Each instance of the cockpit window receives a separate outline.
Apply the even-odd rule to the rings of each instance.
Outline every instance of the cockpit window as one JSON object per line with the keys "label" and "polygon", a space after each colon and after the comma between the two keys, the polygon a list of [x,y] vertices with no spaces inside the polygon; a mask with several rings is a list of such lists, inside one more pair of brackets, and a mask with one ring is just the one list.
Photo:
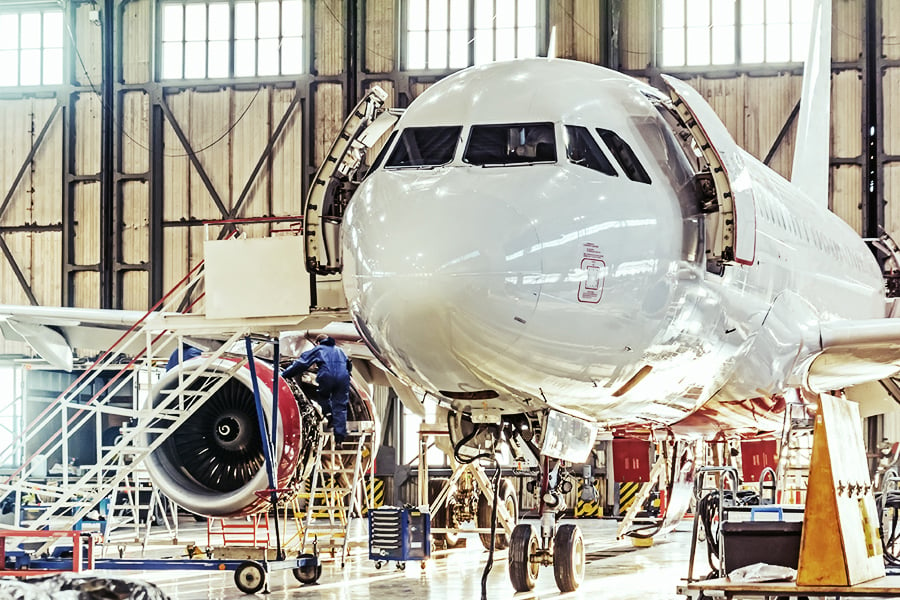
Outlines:
{"label": "cockpit window", "polygon": [[603,153],[597,143],[593,138],[586,127],[565,125],[567,156],[570,162],[612,176],[618,175],[610,162]]}
{"label": "cockpit window", "polygon": [[443,126],[441,127],[412,127],[404,129],[401,133],[396,146],[385,164],[385,168],[396,167],[433,167],[446,164],[452,160],[461,132],[461,126]]}
{"label": "cockpit window", "polygon": [[540,162],[555,162],[557,158],[553,123],[533,123],[531,124],[484,125],[473,125],[464,156],[464,161],[474,165],[498,165],[521,164]]}
{"label": "cockpit window", "polygon": [[601,138],[609,148],[614,157],[629,179],[642,183],[650,184],[651,180],[648,174],[628,144],[612,131],[598,128],[597,131]]}

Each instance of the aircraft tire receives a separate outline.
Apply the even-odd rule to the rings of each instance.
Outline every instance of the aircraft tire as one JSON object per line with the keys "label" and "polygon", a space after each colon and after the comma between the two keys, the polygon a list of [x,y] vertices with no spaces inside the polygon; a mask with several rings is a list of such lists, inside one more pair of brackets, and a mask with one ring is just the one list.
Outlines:
{"label": "aircraft tire", "polygon": [[537,536],[531,524],[518,524],[513,530],[510,540],[508,559],[508,569],[510,580],[516,592],[526,592],[534,589],[539,574],[540,564],[531,562],[530,557],[539,550],[539,542]]}
{"label": "aircraft tire", "polygon": [[565,524],[558,527],[554,542],[554,553],[553,557],[554,573],[558,589],[562,592],[571,592],[577,590],[584,578],[585,564],[585,555],[583,538],[579,526],[572,524]]}
{"label": "aircraft tire", "polygon": [[[443,506],[432,515],[431,524],[431,528],[446,528],[452,524],[451,514],[451,510],[449,502],[445,501]],[[434,533],[433,537],[437,545],[443,544],[447,549],[459,547],[464,544],[464,541],[458,533]],[[429,491],[429,501],[432,503],[448,480],[447,478],[437,478],[428,481]],[[451,489],[448,499],[453,494]]]}
{"label": "aircraft tire", "polygon": [[[514,487],[508,479],[500,479],[499,500],[513,517],[515,523],[518,519],[518,508],[517,499]],[[483,496],[479,500],[477,515],[477,527],[482,528],[491,528],[492,500]],[[498,532],[495,536],[495,550],[501,550],[509,547],[509,539],[499,526]],[[479,535],[482,545],[488,550],[490,549],[491,535],[482,533]]]}

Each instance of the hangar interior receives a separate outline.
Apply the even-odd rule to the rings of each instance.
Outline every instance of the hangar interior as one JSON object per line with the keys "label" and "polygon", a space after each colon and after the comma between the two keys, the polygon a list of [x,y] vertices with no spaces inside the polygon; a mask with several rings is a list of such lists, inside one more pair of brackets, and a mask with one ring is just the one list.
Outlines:
{"label": "hangar interior", "polygon": [[[134,430],[137,411],[166,401],[166,391],[191,389],[163,368],[172,351],[188,341],[218,361],[242,341],[234,327],[216,333],[176,318],[154,356],[133,360],[139,349],[114,358],[103,352],[127,327],[102,322],[104,346],[68,332],[91,317],[48,317],[46,324],[76,351],[71,371],[47,362],[5,307],[60,307],[131,312],[135,319],[162,306],[173,312],[203,316],[223,297],[227,319],[246,307],[301,298],[299,316],[322,315],[294,329],[277,319],[254,330],[257,355],[272,362],[272,339],[280,339],[281,367],[308,349],[329,318],[350,321],[340,273],[287,251],[229,263],[215,281],[193,279],[208,242],[237,238],[303,240],[311,226],[308,200],[352,114],[380,89],[379,107],[403,110],[434,84],[469,66],[547,55],[607,67],[664,90],[661,74],[671,74],[693,87],[714,110],[738,145],[780,175],[790,180],[799,120],[804,68],[815,1],[811,0],[16,0],[0,3],[0,246],[0,468],[8,487],[20,476],[50,480],[69,497],[88,493],[73,483],[87,473],[119,479],[77,524],[109,533],[98,547],[143,556],[151,530],[169,535],[178,524],[188,529],[188,554],[260,561],[258,552],[211,550],[213,536],[228,537],[224,519],[204,519],[203,529],[146,477],[129,480],[132,463],[111,450]],[[361,505],[342,508],[343,540],[367,526],[361,514],[378,506],[423,506],[442,496],[443,507],[431,511],[430,527],[444,530],[425,540],[437,557],[381,583],[363,550],[345,555],[346,541],[322,543],[324,571],[295,564],[302,587],[280,572],[262,580],[277,594],[346,598],[355,584],[370,593],[475,596],[490,541],[492,483],[511,517],[538,518],[546,503],[516,448],[497,450],[482,467],[467,469],[443,438],[448,428],[445,404],[396,389],[399,381],[365,362],[374,357],[350,328],[332,336],[347,347],[355,371],[349,421],[377,423],[349,451],[329,437],[313,451],[316,469],[347,470]],[[900,7],[887,0],[831,0],[831,98],[828,207],[874,247],[890,298],[900,294],[898,248],[889,237],[900,231],[900,204],[891,202],[900,179],[900,40]],[[636,440],[646,428],[605,431],[562,488],[565,518],[584,519],[588,566],[576,598],[603,590],[609,598],[674,597],[694,552],[690,522],[671,533],[672,541],[641,549],[615,539],[623,521],[661,525],[667,492],[646,483],[676,463],[666,437]],[[761,461],[789,480],[788,449],[809,459],[812,421],[787,409],[784,430],[753,441],[720,434],[696,446],[697,460],[721,471]],[[869,387],[859,409],[869,474],[883,476],[900,458],[900,387],[889,376]],[[237,597],[231,578],[215,573],[173,578],[144,574],[174,597]],[[43,501],[38,493],[10,494],[3,513],[11,527]],[[512,597],[502,562],[491,576],[493,597]],[[640,553],[671,579],[642,582]],[[309,378],[284,385],[283,395],[311,398]],[[205,385],[235,373],[218,362],[213,375],[196,375]],[[188,508],[200,513],[210,494],[188,492]],[[556,597],[554,583],[545,576],[535,597]],[[362,160],[366,168],[386,143],[380,136]],[[249,483],[243,512],[261,511]],[[296,530],[312,509],[291,506]],[[489,555],[505,558],[509,529]],[[728,477],[716,470],[714,488],[725,494]],[[804,401],[793,389],[779,398],[783,402]],[[547,88],[545,94],[565,99],[570,90]],[[103,528],[119,518],[119,539]],[[260,579],[251,568],[244,583],[251,589]],[[796,485],[798,504],[805,500],[805,479]],[[634,579],[615,580],[620,571],[635,571]],[[250,546],[258,546],[256,516]],[[528,560],[519,580],[529,583]]]}

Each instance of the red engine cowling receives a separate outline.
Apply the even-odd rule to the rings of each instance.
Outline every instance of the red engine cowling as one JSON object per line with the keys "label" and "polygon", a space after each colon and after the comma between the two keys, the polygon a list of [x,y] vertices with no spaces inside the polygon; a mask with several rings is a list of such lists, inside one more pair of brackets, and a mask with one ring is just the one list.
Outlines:
{"label": "red engine cowling", "polygon": [[[177,504],[194,513],[211,517],[240,516],[258,512],[268,506],[268,502],[258,497],[255,492],[269,488],[249,366],[240,368],[175,431],[171,433],[145,461],[151,479],[160,490]],[[290,387],[281,377],[277,377],[279,384],[278,428],[275,445],[276,487],[285,489],[298,472],[303,438],[303,424],[297,402],[306,402],[306,398],[296,398]],[[180,367],[167,373],[154,388],[148,401],[151,408],[159,408],[179,383],[201,368],[206,360],[197,359],[184,362]],[[270,365],[256,361],[255,367],[261,400],[267,420],[271,424],[272,396],[274,373]],[[220,359],[212,363],[189,387],[193,390],[208,389],[236,365],[234,359]],[[160,434],[149,432],[144,435],[144,443],[150,445]]]}

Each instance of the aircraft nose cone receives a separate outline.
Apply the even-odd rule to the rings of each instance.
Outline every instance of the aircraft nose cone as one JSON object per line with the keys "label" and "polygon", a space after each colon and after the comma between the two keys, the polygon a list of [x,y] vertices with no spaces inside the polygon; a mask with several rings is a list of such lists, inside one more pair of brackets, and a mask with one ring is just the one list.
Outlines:
{"label": "aircraft nose cone", "polygon": [[[421,382],[450,391],[481,384],[470,375],[478,360],[486,360],[490,352],[503,352],[521,336],[536,305],[540,291],[539,239],[533,225],[506,199],[476,192],[465,175],[452,173],[378,172],[359,190],[345,216],[343,234],[344,284],[351,311],[363,334],[388,362],[404,361],[405,370],[420,374]],[[485,347],[484,338],[490,340],[491,349]]]}

